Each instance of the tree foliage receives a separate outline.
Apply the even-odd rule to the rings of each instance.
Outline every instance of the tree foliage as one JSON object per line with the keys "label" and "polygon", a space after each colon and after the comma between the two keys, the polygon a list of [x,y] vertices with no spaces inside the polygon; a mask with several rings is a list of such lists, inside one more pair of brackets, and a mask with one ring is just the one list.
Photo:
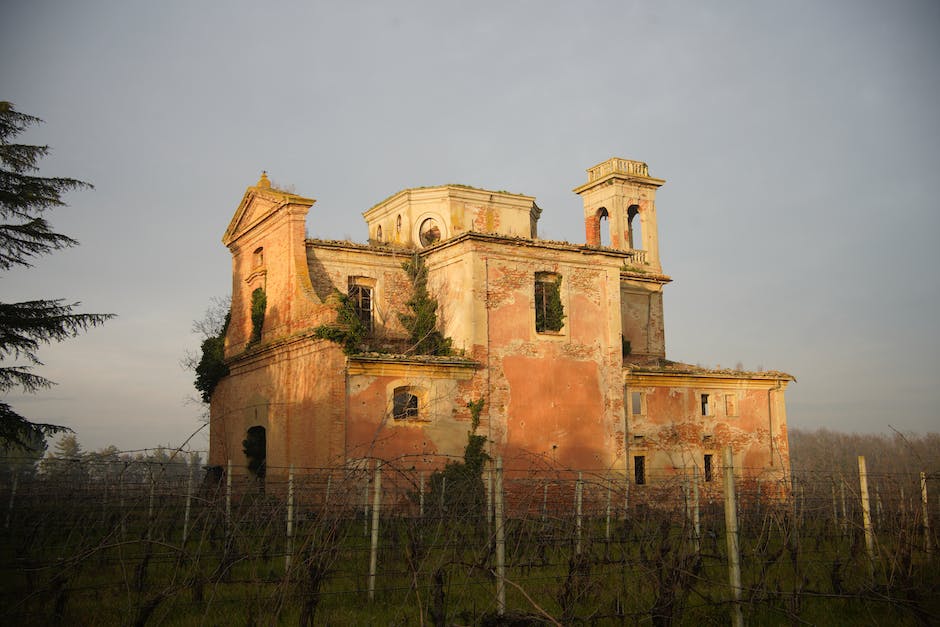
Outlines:
{"label": "tree foliage", "polygon": [[[91,188],[90,184],[70,178],[36,176],[39,160],[49,153],[49,147],[11,143],[13,139],[29,127],[40,122],[38,118],[16,111],[10,102],[0,102],[0,272],[17,267],[30,268],[35,257],[77,244],[76,240],[52,230],[44,215],[46,211],[64,205],[61,195],[74,189]],[[42,299],[11,303],[0,302],[0,361],[11,364],[0,368],[0,394],[16,388],[31,392],[51,386],[51,381],[33,372],[32,368],[41,364],[36,354],[41,345],[74,337],[110,318],[112,314],[94,314],[74,313],[79,303],[69,303],[63,299]],[[40,438],[68,429],[56,425],[31,422],[13,410],[9,404],[0,401],[0,442],[30,447]]]}
{"label": "tree foliage", "polygon": [[471,415],[471,429],[468,433],[468,440],[464,453],[463,462],[448,462],[443,470],[435,472],[430,479],[432,503],[441,503],[443,508],[450,514],[463,514],[482,511],[485,501],[485,487],[483,481],[483,472],[485,464],[491,457],[485,452],[486,436],[476,434],[485,400],[482,396],[479,400],[468,402]]}
{"label": "tree foliage", "polygon": [[211,301],[203,318],[193,322],[192,331],[202,336],[202,340],[199,354],[188,352],[180,363],[183,367],[195,373],[194,387],[200,392],[200,397],[203,403],[209,403],[215,388],[221,379],[229,374],[229,369],[224,360],[224,342],[231,315],[231,298],[214,297]]}
{"label": "tree foliage", "polygon": [[437,315],[438,301],[430,296],[427,287],[428,271],[423,259],[419,254],[414,254],[412,258],[401,265],[411,280],[413,287],[413,295],[406,303],[410,313],[399,313],[399,320],[408,332],[412,347],[411,351],[417,354],[428,355],[451,355],[452,341],[437,330]]}

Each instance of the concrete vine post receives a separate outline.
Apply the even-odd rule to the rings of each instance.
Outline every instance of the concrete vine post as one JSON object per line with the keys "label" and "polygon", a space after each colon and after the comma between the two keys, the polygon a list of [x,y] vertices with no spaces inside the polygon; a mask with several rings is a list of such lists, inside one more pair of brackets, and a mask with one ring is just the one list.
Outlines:
{"label": "concrete vine post", "polygon": [[543,484],[543,499],[541,515],[542,522],[545,523],[547,520],[548,509],[547,505],[548,489],[548,484],[547,482]]}
{"label": "concrete vine post", "polygon": [[608,484],[606,492],[605,523],[605,542],[609,544],[611,533],[611,488]]}
{"label": "concrete vine post", "polygon": [[376,459],[374,474],[374,495],[371,524],[371,535],[370,558],[368,589],[368,595],[369,601],[374,601],[377,566],[377,555],[379,536],[379,522],[381,502],[381,467],[380,462]]}
{"label": "concrete vine post", "polygon": [[493,470],[490,462],[485,462],[484,470],[486,477],[485,485],[486,507],[485,513],[486,521],[486,534],[488,544],[492,536],[494,507],[493,498]]}
{"label": "concrete vine post", "polygon": [[874,568],[874,537],[872,525],[867,478],[866,460],[864,456],[858,456],[859,479],[860,485],[861,503],[866,547],[872,572]]}
{"label": "concrete vine post", "polygon": [[576,555],[581,555],[582,519],[582,497],[583,487],[582,474],[579,470],[577,481],[575,485],[575,499],[576,521],[576,542],[575,551]]}
{"label": "concrete vine post", "polygon": [[232,492],[232,462],[230,458],[227,462],[226,481],[226,507],[225,511],[226,515],[226,522],[228,526],[231,526],[232,520],[231,512]]}
{"label": "concrete vine post", "polygon": [[324,499],[323,504],[323,509],[325,513],[329,505],[331,489],[332,477],[332,469],[330,469],[327,476],[327,481]]}
{"label": "concrete vine post", "polygon": [[425,478],[424,471],[419,472],[419,516],[422,520],[424,518],[425,508]]}
{"label": "concrete vine post", "polygon": [[188,536],[191,508],[191,504],[193,488],[194,459],[191,458],[187,484],[187,490],[185,499],[183,531],[182,538],[182,544],[185,545],[188,538]]}
{"label": "concrete vine post", "polygon": [[155,478],[153,474],[153,470],[152,465],[148,464],[148,468],[150,477],[150,485],[148,505],[148,515],[147,532],[146,537],[148,541],[152,540],[152,533],[154,521],[154,508],[155,486]]}
{"label": "concrete vine post", "polygon": [[743,627],[744,623],[741,602],[742,590],[737,516],[732,447],[727,445],[724,452],[725,506],[726,534],[727,538],[729,573],[729,581],[733,597],[732,618],[732,624],[736,627]]}
{"label": "concrete vine post", "polygon": [[697,466],[693,466],[692,486],[693,500],[692,504],[693,524],[692,530],[693,532],[693,545],[696,553],[700,553],[700,539],[701,535],[700,524],[699,482],[698,477],[698,471]]}
{"label": "concrete vine post", "polygon": [[285,558],[285,573],[289,573],[290,569],[292,553],[293,527],[294,501],[294,469],[292,463],[289,468],[287,498],[286,531],[286,538],[287,544]]}
{"label": "concrete vine post", "polygon": [[497,612],[501,617],[505,612],[505,536],[504,519],[503,466],[501,457],[496,458],[496,473],[494,491],[495,534],[496,546],[496,582]]}
{"label": "concrete vine post", "polygon": [[922,509],[924,536],[924,542],[925,552],[929,554],[931,553],[930,531],[929,516],[927,483],[926,474],[922,471],[920,474],[920,479],[922,498]]}

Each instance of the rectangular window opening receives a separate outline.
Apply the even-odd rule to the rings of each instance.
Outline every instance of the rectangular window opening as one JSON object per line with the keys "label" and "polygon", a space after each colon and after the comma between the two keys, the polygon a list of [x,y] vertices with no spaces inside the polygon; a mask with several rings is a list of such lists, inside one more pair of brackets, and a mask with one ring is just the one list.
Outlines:
{"label": "rectangular window opening", "polygon": [[712,454],[705,454],[703,463],[704,473],[704,482],[711,482],[713,479],[713,475]]}
{"label": "rectangular window opening", "polygon": [[641,392],[633,391],[631,394],[631,413],[638,416],[644,414],[643,409],[643,393]]}
{"label": "rectangular window opening", "polygon": [[709,398],[709,394],[702,393],[701,396],[701,415],[706,416],[710,415]]}
{"label": "rectangular window opening", "polygon": [[559,332],[563,329],[565,315],[560,293],[561,275],[549,272],[537,272],[535,276],[534,292],[535,320],[536,331],[540,333],[545,332]]}
{"label": "rectangular window opening", "polygon": [[366,329],[367,333],[371,333],[373,329],[373,302],[372,288],[368,286],[355,283],[351,283],[349,287],[348,295],[356,315]]}
{"label": "rectangular window opening", "polygon": [[646,483],[645,468],[645,456],[634,456],[634,465],[635,485],[643,485]]}

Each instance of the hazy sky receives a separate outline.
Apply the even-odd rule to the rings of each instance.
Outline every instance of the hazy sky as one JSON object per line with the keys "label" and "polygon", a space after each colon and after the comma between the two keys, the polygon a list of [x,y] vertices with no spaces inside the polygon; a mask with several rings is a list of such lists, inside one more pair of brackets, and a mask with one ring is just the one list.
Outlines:
{"label": "hazy sky", "polygon": [[41,172],[90,180],[96,189],[68,194],[69,207],[53,212],[52,225],[83,244],[0,276],[3,300],[58,297],[82,301],[84,311],[118,313],[118,318],[76,340],[42,349],[43,373],[60,384],[36,396],[10,395],[14,406],[31,419],[71,426],[86,449],[114,444],[125,450],[181,442],[200,426],[200,407],[185,402],[195,391],[179,360],[199,342],[189,329],[214,297],[230,292],[230,255],[219,241],[244,191],[266,169],[275,183],[319,200],[307,218],[311,237],[366,239],[362,210],[402,188],[455,182],[534,195],[542,209],[541,236],[583,242],[582,204],[571,190],[586,180],[585,169],[614,155],[648,162],[651,175],[668,180],[657,199],[663,269],[674,278],[665,295],[667,355],[691,363],[785,370],[798,378],[787,394],[790,427],[867,431],[940,431],[940,252],[940,3],[934,1],[646,2],[253,2],[7,0],[0,9],[0,97],[47,121],[20,139],[53,146]]}

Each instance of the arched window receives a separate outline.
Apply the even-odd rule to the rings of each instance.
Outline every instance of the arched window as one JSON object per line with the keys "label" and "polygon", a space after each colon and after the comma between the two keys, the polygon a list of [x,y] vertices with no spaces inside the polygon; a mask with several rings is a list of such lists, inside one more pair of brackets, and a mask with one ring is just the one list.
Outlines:
{"label": "arched window", "polygon": [[639,216],[639,205],[631,205],[627,211],[629,248],[633,250],[639,250],[643,243],[641,220]]}
{"label": "arched window", "polygon": [[611,239],[609,219],[609,215],[607,209],[603,207],[597,211],[596,218],[597,222],[596,226],[597,232],[597,240],[600,246],[609,247],[611,246]]}
{"label": "arched window", "polygon": [[400,235],[402,227],[402,220],[401,215],[397,215],[396,220],[396,235]]}
{"label": "arched window", "polygon": [[376,231],[376,239],[379,243],[383,241],[383,233],[382,226],[378,224]]}
{"label": "arched window", "polygon": [[395,388],[393,400],[393,418],[396,420],[415,420],[420,419],[418,396],[412,388],[407,386]]}
{"label": "arched window", "polygon": [[246,438],[243,442],[243,451],[247,460],[248,470],[259,480],[263,480],[266,473],[266,429],[262,426],[253,426],[248,429],[246,433]]}
{"label": "arched window", "polygon": [[252,264],[253,268],[257,268],[263,265],[264,263],[263,247],[258,247],[253,253],[253,257]]}

